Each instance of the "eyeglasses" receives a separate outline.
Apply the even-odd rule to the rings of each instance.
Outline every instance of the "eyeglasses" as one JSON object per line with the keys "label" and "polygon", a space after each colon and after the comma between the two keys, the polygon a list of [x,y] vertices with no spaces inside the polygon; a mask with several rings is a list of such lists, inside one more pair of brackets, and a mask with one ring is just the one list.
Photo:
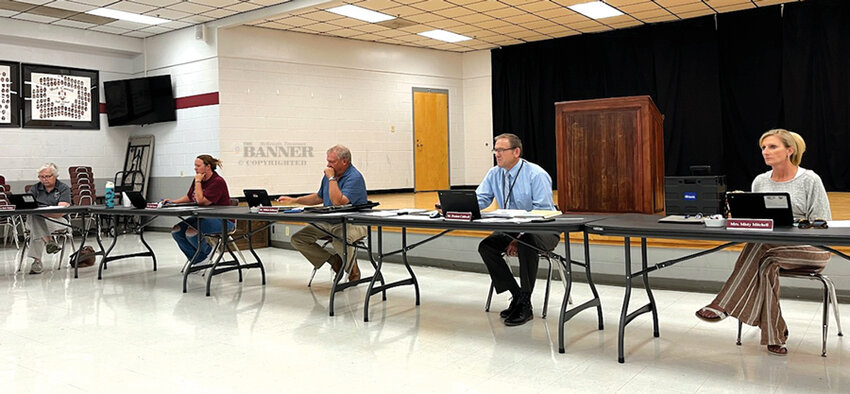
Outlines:
{"label": "eyeglasses", "polygon": [[503,153],[506,151],[517,149],[516,147],[511,147],[513,148],[498,148],[492,149],[492,151],[491,152],[495,154],[496,153]]}
{"label": "eyeglasses", "polygon": [[38,179],[49,179],[53,177],[52,173],[51,175],[38,175]]}
{"label": "eyeglasses", "polygon": [[824,219],[817,219],[811,220],[807,218],[803,218],[798,223],[798,228],[803,229],[816,228],[820,229],[824,229],[828,228],[828,222]]}

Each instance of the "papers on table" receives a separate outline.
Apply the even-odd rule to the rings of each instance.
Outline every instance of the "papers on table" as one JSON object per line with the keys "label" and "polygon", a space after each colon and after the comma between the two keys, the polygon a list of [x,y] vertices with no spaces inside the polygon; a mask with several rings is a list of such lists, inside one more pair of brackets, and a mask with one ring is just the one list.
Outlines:
{"label": "papers on table", "polygon": [[663,223],[671,223],[694,224],[704,224],[703,216],[691,215],[670,215],[665,217],[658,220],[658,222]]}
{"label": "papers on table", "polygon": [[474,221],[481,223],[527,223],[540,218],[540,215],[535,217],[516,217],[512,218],[498,217],[487,217]]}
{"label": "papers on table", "polygon": [[830,228],[850,228],[850,220],[829,220],[827,223]]}
{"label": "papers on table", "polygon": [[527,211],[519,209],[498,209],[494,211],[482,212],[482,218],[508,218],[512,219],[519,218],[547,218],[561,215],[561,211],[547,210],[537,210]]}

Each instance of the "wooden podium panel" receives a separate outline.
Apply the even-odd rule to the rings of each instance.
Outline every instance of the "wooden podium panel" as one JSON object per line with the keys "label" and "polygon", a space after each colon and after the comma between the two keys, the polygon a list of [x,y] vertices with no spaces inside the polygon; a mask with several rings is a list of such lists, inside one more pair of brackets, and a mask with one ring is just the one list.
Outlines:
{"label": "wooden podium panel", "polygon": [[664,174],[663,117],[649,96],[627,97],[563,102],[556,103],[556,120],[558,201],[562,212],[621,212],[658,213],[664,210]]}

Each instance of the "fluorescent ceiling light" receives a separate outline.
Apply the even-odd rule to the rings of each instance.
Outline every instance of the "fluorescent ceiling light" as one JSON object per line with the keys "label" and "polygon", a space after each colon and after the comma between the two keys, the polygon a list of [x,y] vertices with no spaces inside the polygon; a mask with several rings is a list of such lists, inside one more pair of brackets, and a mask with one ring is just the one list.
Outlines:
{"label": "fluorescent ceiling light", "polygon": [[348,4],[350,5],[345,5],[328,9],[327,11],[337,14],[364,21],[371,23],[375,23],[395,19],[395,17],[368,9]]}
{"label": "fluorescent ceiling light", "polygon": [[419,35],[446,42],[452,43],[469,40],[472,38],[465,36],[447,31],[438,29],[434,30],[418,33]]}
{"label": "fluorescent ceiling light", "polygon": [[593,19],[599,19],[622,15],[624,14],[616,9],[600,1],[590,2],[568,6],[567,8]]}
{"label": "fluorescent ceiling light", "polygon": [[155,25],[170,22],[170,20],[121,11],[104,8],[100,8],[85,12],[86,13],[99,16],[134,22],[144,24]]}

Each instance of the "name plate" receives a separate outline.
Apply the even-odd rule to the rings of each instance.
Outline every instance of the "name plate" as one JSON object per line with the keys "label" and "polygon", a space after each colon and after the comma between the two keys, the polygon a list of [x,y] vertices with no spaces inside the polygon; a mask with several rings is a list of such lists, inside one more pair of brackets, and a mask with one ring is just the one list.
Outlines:
{"label": "name plate", "polygon": [[268,207],[264,206],[260,206],[258,210],[258,213],[263,214],[275,214],[279,213],[280,209],[280,207],[274,206]]}
{"label": "name plate", "polygon": [[14,205],[0,205],[0,211],[12,211],[16,210],[16,206]]}
{"label": "name plate", "polygon": [[767,231],[772,231],[774,227],[773,219],[726,219],[726,229],[744,230]]}
{"label": "name plate", "polygon": [[161,206],[157,203],[147,203],[146,205],[146,209],[157,209]]}
{"label": "name plate", "polygon": [[447,220],[468,221],[472,221],[472,213],[470,212],[458,212],[448,211],[446,212],[445,213],[445,219]]}

